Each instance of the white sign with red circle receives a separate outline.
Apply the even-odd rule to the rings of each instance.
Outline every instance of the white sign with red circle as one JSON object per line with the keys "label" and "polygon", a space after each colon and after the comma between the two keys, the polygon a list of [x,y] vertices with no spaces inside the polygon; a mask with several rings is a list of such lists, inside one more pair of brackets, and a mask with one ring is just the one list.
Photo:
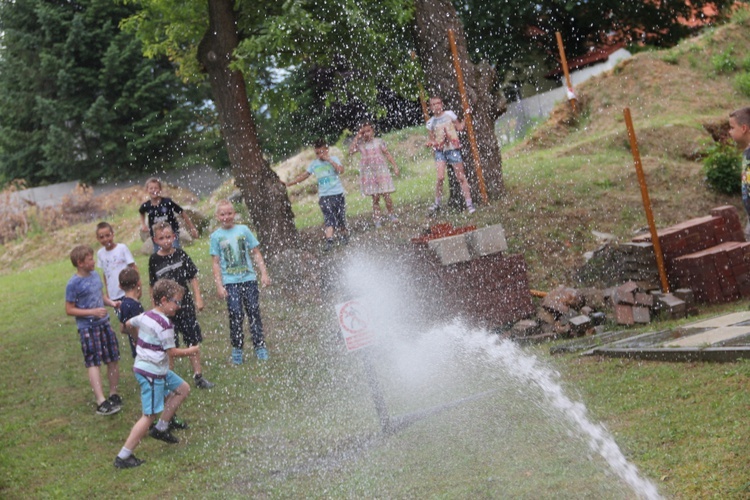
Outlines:
{"label": "white sign with red circle", "polygon": [[335,305],[340,327],[344,341],[348,351],[353,351],[370,345],[375,342],[375,335],[369,330],[370,322],[369,313],[364,305],[359,300],[355,299]]}

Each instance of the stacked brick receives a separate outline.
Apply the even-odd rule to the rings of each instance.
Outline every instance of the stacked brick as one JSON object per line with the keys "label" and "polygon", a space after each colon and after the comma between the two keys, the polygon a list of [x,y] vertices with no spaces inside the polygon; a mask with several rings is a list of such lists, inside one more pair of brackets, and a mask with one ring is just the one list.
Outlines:
{"label": "stacked brick", "polygon": [[[750,297],[750,243],[745,242],[744,234],[737,210],[732,206],[722,206],[712,210],[710,216],[692,219],[671,227],[657,231],[671,288],[688,288],[693,290],[698,301],[708,303],[717,303],[731,301],[741,297]],[[650,234],[632,240],[637,243],[651,243]]]}

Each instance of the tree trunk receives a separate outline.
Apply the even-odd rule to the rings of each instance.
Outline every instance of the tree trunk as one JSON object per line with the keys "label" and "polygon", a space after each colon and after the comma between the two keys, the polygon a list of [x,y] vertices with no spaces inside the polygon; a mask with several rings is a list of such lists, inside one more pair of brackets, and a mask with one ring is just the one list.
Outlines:
{"label": "tree trunk", "polygon": [[[486,61],[475,65],[469,60],[466,40],[462,24],[450,0],[415,0],[416,37],[419,55],[426,76],[428,93],[442,97],[446,109],[450,109],[462,118],[462,106],[448,34],[449,29],[453,29],[458,51],[478,147],[482,172],[489,199],[498,199],[504,192],[501,155],[494,127],[495,122],[506,109],[506,101],[501,94],[496,93],[497,74]],[[476,168],[466,136],[463,142],[462,153],[474,200],[481,200],[476,173]],[[463,206],[463,198],[459,192],[455,192],[452,184],[451,193],[452,205],[458,200],[458,206]]]}
{"label": "tree trunk", "polygon": [[213,96],[235,181],[241,192],[264,251],[274,253],[298,244],[298,236],[290,203],[283,184],[263,156],[258,142],[257,131],[247,97],[246,85],[242,74],[229,68],[233,53],[239,42],[232,0],[209,0],[209,27],[198,47],[198,59],[208,73]]}

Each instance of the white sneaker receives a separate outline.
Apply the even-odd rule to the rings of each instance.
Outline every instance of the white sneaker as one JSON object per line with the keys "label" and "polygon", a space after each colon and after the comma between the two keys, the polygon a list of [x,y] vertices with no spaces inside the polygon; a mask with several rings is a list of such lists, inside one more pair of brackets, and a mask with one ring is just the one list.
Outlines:
{"label": "white sneaker", "polygon": [[476,212],[476,208],[472,205],[468,206],[468,213],[471,214],[472,214]]}

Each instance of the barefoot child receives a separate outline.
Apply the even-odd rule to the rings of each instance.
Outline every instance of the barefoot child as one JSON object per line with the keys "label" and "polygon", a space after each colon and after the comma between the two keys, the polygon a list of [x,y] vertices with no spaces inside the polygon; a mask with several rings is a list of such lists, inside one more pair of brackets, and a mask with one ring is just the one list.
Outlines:
{"label": "barefoot child", "polygon": [[[94,251],[90,246],[80,245],[72,249],[70,258],[77,271],[70,279],[66,287],[65,298],[65,306],[66,314],[75,317],[85,364],[90,384],[96,399],[98,415],[110,415],[121,411],[122,399],[118,394],[119,372],[119,345],[117,337],[110,325],[108,313],[104,305],[117,308],[120,303],[114,302],[105,296],[99,275],[95,271]],[[109,385],[109,398],[105,398],[103,388],[100,367],[103,362],[106,366]]]}
{"label": "barefoot child", "polygon": [[[190,386],[177,375],[169,369],[170,358],[190,356],[196,353],[200,347],[196,346],[181,349],[175,347],[173,326],[169,320],[169,316],[174,316],[179,309],[185,290],[173,280],[165,279],[154,284],[153,295],[155,308],[126,322],[126,327],[138,329],[137,355],[133,368],[134,373],[141,390],[142,415],[133,427],[123,447],[114,460],[114,467],[119,468],[130,468],[140,466],[144,461],[136,458],[133,452],[142,439],[148,434],[154,438],[171,444],[179,442],[178,438],[171,434],[169,424],[170,420],[190,392]],[[154,427],[150,427],[158,413],[162,414]]]}
{"label": "barefoot child", "polygon": [[453,111],[444,110],[442,99],[434,95],[429,101],[432,116],[426,125],[429,132],[429,140],[426,145],[434,149],[437,174],[435,197],[435,202],[430,208],[430,212],[435,213],[441,208],[443,184],[447,165],[452,165],[466,203],[467,210],[470,214],[475,212],[460,150],[460,143],[457,131],[463,130],[464,122],[459,120]]}
{"label": "barefoot child", "polygon": [[380,138],[375,138],[373,126],[370,122],[365,122],[351,143],[349,149],[350,155],[356,152],[360,152],[360,187],[363,195],[372,197],[373,219],[376,227],[381,227],[380,197],[382,196],[391,222],[398,222],[397,218],[393,212],[393,205],[390,194],[396,190],[386,161],[392,165],[395,176],[399,176],[399,170],[385,143]]}

